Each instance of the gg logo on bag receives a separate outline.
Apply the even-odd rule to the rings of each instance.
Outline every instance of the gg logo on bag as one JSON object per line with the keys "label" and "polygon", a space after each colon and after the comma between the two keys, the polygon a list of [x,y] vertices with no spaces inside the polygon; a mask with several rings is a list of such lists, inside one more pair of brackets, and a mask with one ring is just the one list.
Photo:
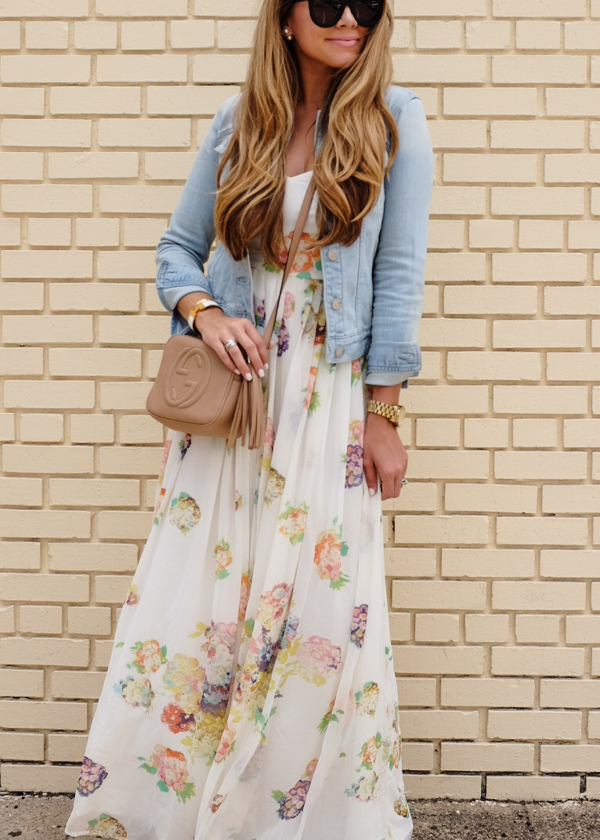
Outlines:
{"label": "gg logo on bag", "polygon": [[184,408],[189,407],[199,399],[208,384],[210,369],[210,362],[206,353],[202,348],[188,348],[179,353],[172,364],[171,371],[166,381],[169,385],[165,390],[165,398],[168,404],[173,407]]}

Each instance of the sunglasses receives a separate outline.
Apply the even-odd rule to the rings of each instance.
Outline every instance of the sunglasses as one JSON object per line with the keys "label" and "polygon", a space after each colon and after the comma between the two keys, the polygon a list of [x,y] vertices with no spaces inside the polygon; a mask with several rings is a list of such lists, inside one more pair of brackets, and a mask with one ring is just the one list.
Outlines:
{"label": "sunglasses", "polygon": [[383,16],[386,0],[308,0],[311,19],[318,27],[327,28],[335,26],[341,19],[346,7],[350,7],[353,16],[360,27],[371,28],[377,24]]}

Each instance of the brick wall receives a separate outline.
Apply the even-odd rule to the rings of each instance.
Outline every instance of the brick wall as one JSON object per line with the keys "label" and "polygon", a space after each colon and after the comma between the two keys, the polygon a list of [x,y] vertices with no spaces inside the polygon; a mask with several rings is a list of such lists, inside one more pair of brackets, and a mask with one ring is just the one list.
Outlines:
{"label": "brick wall", "polygon": [[[594,253],[600,238],[600,119],[600,0],[396,0],[395,79],[422,95],[437,155],[425,316],[421,332],[425,369],[406,394],[411,417],[402,436],[410,448],[409,485],[386,512],[391,623],[401,698],[405,772],[409,797],[446,796],[505,799],[600,798],[600,582],[600,461],[593,451],[600,443],[600,263]],[[2,476],[0,480],[1,581],[0,702],[2,785],[7,790],[72,791],[122,600],[147,533],[164,432],[144,414],[145,398],[170,326],[154,291],[154,251],[215,109],[244,79],[252,24],[252,0],[0,0],[0,133],[2,313]]]}

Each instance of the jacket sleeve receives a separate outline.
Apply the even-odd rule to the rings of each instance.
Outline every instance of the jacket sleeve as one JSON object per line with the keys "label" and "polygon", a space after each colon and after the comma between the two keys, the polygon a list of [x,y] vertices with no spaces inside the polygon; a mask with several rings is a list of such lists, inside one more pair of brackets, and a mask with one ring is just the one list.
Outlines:
{"label": "jacket sleeve", "polygon": [[215,237],[214,208],[216,196],[216,175],[220,158],[219,144],[223,114],[236,97],[231,97],[223,103],[215,115],[197,156],[179,202],[171,218],[170,224],[157,245],[156,261],[158,268],[156,282],[158,295],[165,308],[172,313],[172,333],[187,330],[187,325],[176,309],[178,301],[187,294],[195,291],[213,294],[204,270]]}
{"label": "jacket sleeve", "polygon": [[[385,186],[385,202],[381,230],[373,268],[373,310],[371,343],[369,352],[366,382],[372,385],[408,385],[408,378],[417,376],[421,368],[421,354],[417,339],[418,331],[423,309],[424,285],[424,270],[427,251],[429,211],[433,185],[433,153],[424,110],[420,99],[414,96],[402,105],[397,120],[399,135],[399,149]],[[406,338],[403,342],[394,341],[394,337],[400,333]]]}

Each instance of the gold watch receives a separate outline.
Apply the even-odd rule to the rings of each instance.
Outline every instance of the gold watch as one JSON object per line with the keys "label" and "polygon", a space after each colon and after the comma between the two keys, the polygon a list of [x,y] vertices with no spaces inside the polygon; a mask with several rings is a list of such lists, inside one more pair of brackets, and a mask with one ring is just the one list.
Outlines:
{"label": "gold watch", "polygon": [[367,412],[378,414],[389,420],[394,426],[399,427],[406,417],[406,408],[401,405],[392,405],[376,400],[369,400],[367,404]]}

